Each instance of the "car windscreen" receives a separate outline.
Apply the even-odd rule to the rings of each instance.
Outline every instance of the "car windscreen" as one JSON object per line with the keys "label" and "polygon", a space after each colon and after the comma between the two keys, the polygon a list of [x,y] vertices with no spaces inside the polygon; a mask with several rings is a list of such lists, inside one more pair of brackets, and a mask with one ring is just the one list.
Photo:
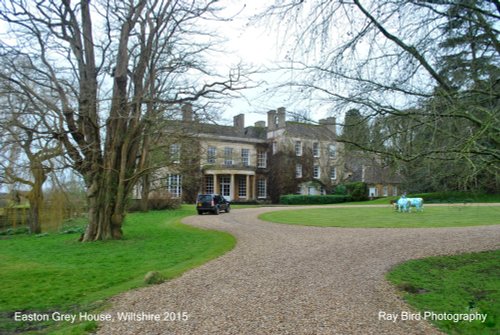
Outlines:
{"label": "car windscreen", "polygon": [[210,195],[199,195],[198,197],[198,201],[201,202],[208,202],[212,201],[213,197]]}

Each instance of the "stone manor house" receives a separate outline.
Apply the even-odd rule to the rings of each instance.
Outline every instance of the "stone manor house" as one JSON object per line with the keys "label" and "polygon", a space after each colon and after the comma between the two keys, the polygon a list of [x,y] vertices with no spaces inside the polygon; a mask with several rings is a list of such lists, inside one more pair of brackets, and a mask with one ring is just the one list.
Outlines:
{"label": "stone manor house", "polygon": [[[193,195],[185,193],[217,193],[237,202],[276,200],[279,195],[292,193],[313,195],[324,194],[332,191],[338,183],[364,178],[364,171],[375,170],[365,161],[359,166],[352,167],[352,161],[346,160],[343,154],[343,144],[338,142],[334,117],[319,120],[319,124],[314,124],[286,121],[286,111],[284,107],[267,112],[267,123],[263,121],[256,122],[253,126],[245,126],[244,114],[236,115],[232,126],[225,126],[198,122],[193,117],[192,107],[185,104],[182,108],[182,120],[178,124],[184,126],[186,132],[192,132],[192,140],[188,142],[171,140],[168,147],[172,164],[157,173],[156,186],[165,190],[173,197],[193,199]],[[397,194],[397,181],[383,180],[379,184],[374,176],[378,173],[371,171],[370,192],[377,192],[377,196]],[[187,149],[190,153],[190,157],[198,157],[187,162],[181,158]],[[185,175],[186,166],[190,172],[190,182]]]}

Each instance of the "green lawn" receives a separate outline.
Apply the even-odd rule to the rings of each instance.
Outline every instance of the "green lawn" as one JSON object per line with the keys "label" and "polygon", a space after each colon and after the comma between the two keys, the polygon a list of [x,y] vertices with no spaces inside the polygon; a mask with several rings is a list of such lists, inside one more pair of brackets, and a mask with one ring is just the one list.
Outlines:
{"label": "green lawn", "polygon": [[429,320],[443,331],[452,334],[500,334],[500,250],[495,251],[442,257],[434,257],[406,262],[394,268],[387,276],[388,280],[397,286],[401,290],[405,300],[424,316],[424,312],[434,312],[438,314],[487,314],[486,320],[483,324],[479,321],[464,321],[454,322],[450,320],[436,321]]}
{"label": "green lawn", "polygon": [[85,243],[77,242],[79,234],[51,234],[43,237],[25,236],[5,236],[0,239],[0,333],[19,331],[25,331],[30,325],[12,321],[12,312],[23,311],[76,313],[97,308],[103,305],[103,300],[115,294],[144,285],[143,280],[145,274],[150,271],[158,271],[166,278],[172,278],[191,268],[195,267],[232,249],[236,241],[231,235],[221,232],[202,230],[180,224],[180,219],[186,216],[196,214],[192,205],[175,211],[161,211],[129,214],[124,224],[125,239],[120,241]]}
{"label": "green lawn", "polygon": [[[435,192],[433,193],[411,194],[407,197],[419,197],[423,198],[425,204],[436,203],[500,203],[500,194],[478,194],[463,192]],[[400,196],[390,196],[368,201],[343,203],[342,205],[373,204],[389,204],[391,200],[396,200],[400,198]]]}
{"label": "green lawn", "polygon": [[471,205],[466,206],[450,207],[426,207],[423,212],[401,213],[395,212],[391,207],[369,208],[314,208],[295,210],[287,210],[265,213],[260,216],[262,220],[279,223],[299,225],[329,227],[374,228],[412,228],[435,227],[454,227],[467,226],[500,224],[500,207],[489,206],[487,207],[478,207]]}

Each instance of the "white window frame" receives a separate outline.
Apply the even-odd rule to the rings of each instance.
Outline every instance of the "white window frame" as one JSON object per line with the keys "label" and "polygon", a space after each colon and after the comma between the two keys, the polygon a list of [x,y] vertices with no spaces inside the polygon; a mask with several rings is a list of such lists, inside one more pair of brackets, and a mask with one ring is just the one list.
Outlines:
{"label": "white window frame", "polygon": [[257,167],[260,168],[267,168],[267,152],[265,151],[258,151],[257,154]]}
{"label": "white window frame", "polygon": [[173,163],[178,164],[180,163],[181,148],[180,144],[176,143],[172,143],[174,144],[170,144],[170,149],[169,147],[170,154],[170,158]]}
{"label": "white window frame", "polygon": [[393,196],[397,196],[398,194],[398,188],[395,184],[392,188],[392,189]]}
{"label": "white window frame", "polygon": [[295,152],[296,156],[302,156],[303,152],[302,143],[301,141],[295,141]]}
{"label": "white window frame", "polygon": [[318,142],[313,142],[313,157],[318,158],[320,157],[320,143]]}
{"label": "white window frame", "polygon": [[233,158],[233,148],[231,147],[225,147],[224,150],[224,165],[227,166],[233,166],[234,163]]}
{"label": "white window frame", "polygon": [[302,164],[298,163],[297,162],[295,170],[295,174],[296,178],[302,178],[303,174],[303,171]]}
{"label": "white window frame", "polygon": [[337,172],[336,167],[331,167],[330,174],[330,179],[332,180],[336,180],[337,178]]}
{"label": "white window frame", "polygon": [[267,198],[267,180],[264,178],[261,178],[257,179],[257,198],[261,199],[266,198]]}
{"label": "white window frame", "polygon": [[241,176],[239,177],[238,186],[238,197],[241,198],[246,198],[247,196],[247,183],[246,176]]}
{"label": "white window frame", "polygon": [[274,141],[272,143],[272,154],[276,154],[277,152],[277,143],[278,142]]}
{"label": "white window frame", "polygon": [[369,196],[372,197],[378,197],[378,188],[376,187],[369,187]]}
{"label": "white window frame", "polygon": [[169,174],[167,175],[166,186],[167,192],[169,192],[173,198],[180,198],[182,195],[182,176],[178,174]]}
{"label": "white window frame", "polygon": [[334,157],[335,159],[337,155],[337,151],[336,144],[330,144],[329,147],[329,157],[333,159]]}
{"label": "white window frame", "polygon": [[316,164],[314,164],[313,167],[313,178],[315,179],[319,179],[321,176],[321,170],[320,165]]}
{"label": "white window frame", "polygon": [[387,186],[383,186],[383,188],[382,192],[384,197],[387,197],[389,193],[388,192],[388,186],[386,185]]}
{"label": "white window frame", "polygon": [[206,175],[205,178],[205,191],[207,194],[211,194],[215,193],[214,182],[214,176],[212,175]]}
{"label": "white window frame", "polygon": [[244,148],[242,149],[241,150],[241,161],[243,166],[245,167],[249,167],[250,165],[250,149]]}
{"label": "white window frame", "polygon": [[217,148],[214,146],[209,146],[207,150],[207,163],[211,164],[215,164],[216,162],[216,156]]}
{"label": "white window frame", "polygon": [[230,176],[224,175],[223,175],[219,177],[220,191],[221,195],[223,196],[230,197],[231,193],[231,189],[232,185],[231,184],[231,180]]}

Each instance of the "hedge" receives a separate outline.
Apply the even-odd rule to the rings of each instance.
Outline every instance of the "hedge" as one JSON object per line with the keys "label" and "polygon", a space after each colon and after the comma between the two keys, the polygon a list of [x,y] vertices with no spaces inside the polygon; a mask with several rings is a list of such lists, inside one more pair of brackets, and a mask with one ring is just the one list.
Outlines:
{"label": "hedge", "polygon": [[353,199],[349,196],[341,195],[284,195],[280,197],[280,204],[295,205],[320,204],[329,204],[347,202]]}
{"label": "hedge", "polygon": [[345,184],[347,191],[347,193],[351,196],[353,201],[365,201],[369,199],[368,196],[368,187],[366,183],[362,182],[353,182]]}
{"label": "hedge", "polygon": [[456,192],[451,191],[447,192],[438,192],[430,193],[412,194],[407,197],[412,197],[417,198],[415,197],[423,198],[425,203],[461,203],[459,202],[467,203],[471,203],[476,202],[477,195],[472,193],[462,192]]}

